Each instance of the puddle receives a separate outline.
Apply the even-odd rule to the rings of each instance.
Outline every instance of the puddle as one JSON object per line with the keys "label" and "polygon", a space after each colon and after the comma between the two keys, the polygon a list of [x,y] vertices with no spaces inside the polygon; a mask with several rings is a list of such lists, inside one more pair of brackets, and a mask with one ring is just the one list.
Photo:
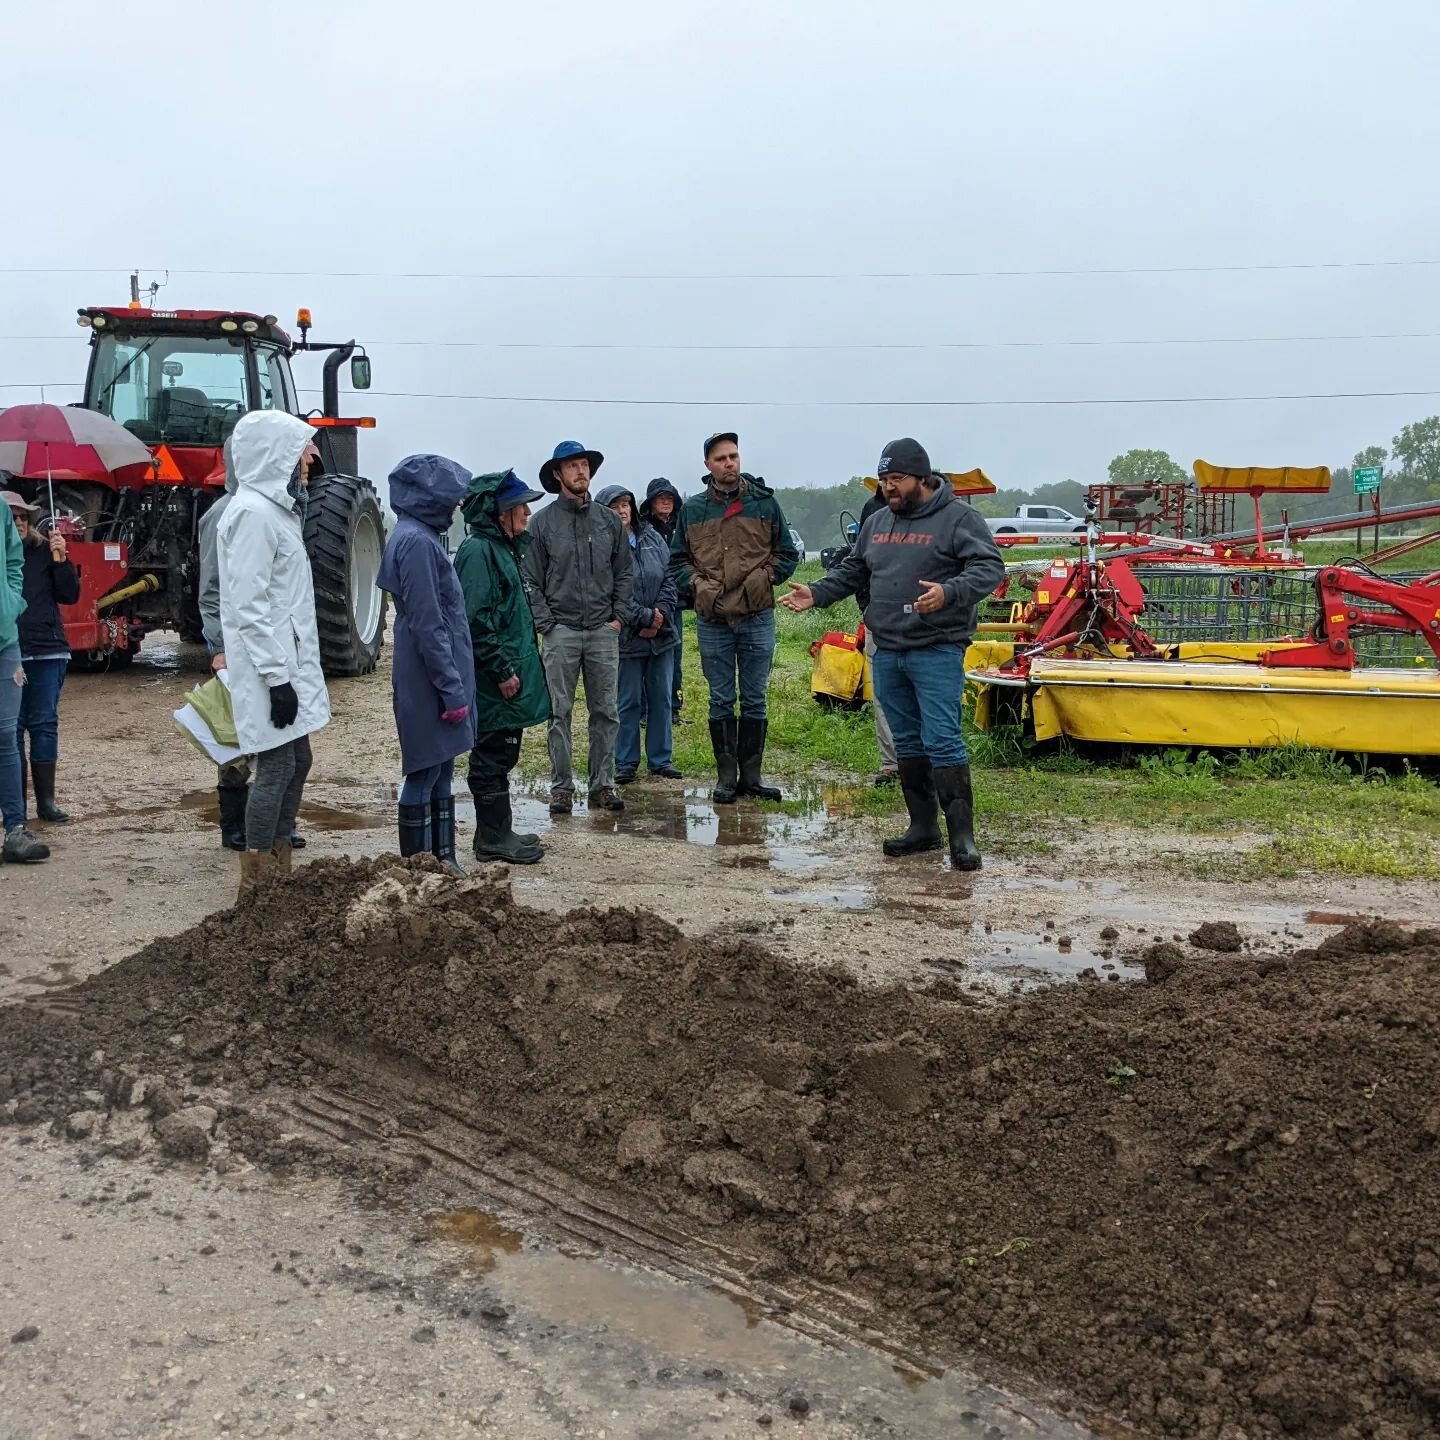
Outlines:
{"label": "puddle", "polygon": [[1073,979],[1088,969],[1098,976],[1136,979],[1143,978],[1143,968],[1113,959],[1109,960],[1067,935],[1047,932],[1043,935],[1014,931],[986,931],[983,923],[972,922],[971,933],[982,952],[970,962],[974,970],[1010,979],[1039,984],[1055,978]]}
{"label": "puddle", "polygon": [[427,1216],[427,1231],[437,1242],[454,1247],[460,1258],[457,1280],[483,1273],[484,1289],[476,1299],[491,1310],[504,1306],[503,1321],[517,1344],[535,1338],[564,1347],[570,1364],[600,1399],[626,1395],[626,1376],[638,1370],[673,1384],[772,1395],[797,1391],[812,1397],[814,1422],[839,1413],[831,1397],[842,1397],[846,1418],[881,1417],[888,1431],[924,1440],[1006,1440],[1023,1435],[1061,1440],[1086,1440],[1091,1433],[1045,1408],[914,1355],[838,1340],[823,1320],[791,1315],[787,1305],[701,1283],[686,1282],[644,1268],[541,1242],[483,1209],[463,1208]]}
{"label": "puddle", "polygon": [[467,1265],[477,1273],[490,1273],[501,1256],[513,1256],[520,1252],[523,1239],[521,1232],[505,1226],[491,1212],[471,1207],[463,1207],[426,1216],[427,1229],[433,1238],[463,1246],[467,1253]]}
{"label": "puddle", "polygon": [[[588,811],[579,800],[573,820],[599,831],[736,850],[721,862],[737,868],[770,869],[780,873],[803,874],[818,871],[831,863],[831,859],[810,847],[826,833],[832,818],[823,803],[815,803],[802,814],[759,809],[743,801],[733,806],[715,806],[706,792],[692,789],[679,793],[629,786],[622,791],[627,809],[617,813]],[[523,798],[544,810],[544,799]]]}
{"label": "puddle", "polygon": [[822,908],[846,910],[870,910],[875,908],[875,896],[873,890],[860,886],[851,887],[770,889],[766,891],[766,897],[784,902],[814,905]]}
{"label": "puddle", "polygon": [[[341,809],[302,799],[299,814],[299,825],[324,832],[338,832],[380,829],[394,824],[392,817],[370,812],[360,812]],[[215,789],[187,791],[180,798],[180,807],[196,812],[200,818],[208,823],[218,823],[218,804]],[[169,807],[148,807],[146,812],[130,810],[114,813],[127,816],[163,810]]]}

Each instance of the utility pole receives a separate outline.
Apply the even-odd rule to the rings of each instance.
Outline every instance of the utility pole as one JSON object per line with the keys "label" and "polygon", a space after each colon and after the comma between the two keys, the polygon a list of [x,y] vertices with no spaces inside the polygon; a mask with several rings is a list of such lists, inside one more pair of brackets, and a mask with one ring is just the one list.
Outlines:
{"label": "utility pole", "polygon": [[131,273],[130,280],[130,303],[132,308],[140,308],[139,277],[138,271]]}

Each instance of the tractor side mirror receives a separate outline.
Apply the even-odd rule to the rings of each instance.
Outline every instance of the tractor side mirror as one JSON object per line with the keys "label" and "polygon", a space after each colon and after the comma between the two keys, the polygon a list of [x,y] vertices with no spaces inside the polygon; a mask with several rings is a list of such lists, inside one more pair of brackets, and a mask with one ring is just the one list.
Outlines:
{"label": "tractor side mirror", "polygon": [[352,355],[350,362],[350,379],[353,390],[368,390],[371,385],[371,365],[368,355],[362,354]]}

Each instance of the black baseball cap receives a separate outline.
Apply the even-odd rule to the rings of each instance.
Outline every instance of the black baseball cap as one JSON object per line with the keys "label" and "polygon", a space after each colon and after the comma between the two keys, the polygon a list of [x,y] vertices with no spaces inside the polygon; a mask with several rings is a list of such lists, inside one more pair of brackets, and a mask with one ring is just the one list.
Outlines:
{"label": "black baseball cap", "polygon": [[717,432],[709,436],[704,443],[704,458],[708,459],[712,449],[718,444],[725,441],[735,443],[738,447],[738,434],[734,432]]}

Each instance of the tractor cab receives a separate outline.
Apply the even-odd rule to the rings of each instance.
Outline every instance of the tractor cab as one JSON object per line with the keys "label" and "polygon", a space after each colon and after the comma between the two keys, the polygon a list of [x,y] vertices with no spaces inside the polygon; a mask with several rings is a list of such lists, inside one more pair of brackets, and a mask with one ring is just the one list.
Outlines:
{"label": "tractor cab", "polygon": [[83,405],[111,417],[153,449],[165,447],[185,483],[208,487],[224,483],[219,452],[240,418],[250,410],[274,409],[302,415],[289,359],[296,349],[323,349],[331,352],[325,367],[324,407],[317,438],[327,472],[351,473],[357,468],[353,429],[365,421],[337,423],[337,363],[350,358],[352,388],[369,388],[369,357],[354,354],[354,343],[313,344],[308,341],[309,312],[300,311],[301,341],[295,343],[273,316],[230,311],[162,310],[126,307],[91,307],[78,311],[78,324],[91,330],[91,350]]}
{"label": "tractor cab", "polygon": [[[309,310],[299,310],[297,342],[270,316],[237,311],[159,310],[133,305],[121,307],[84,307],[77,322],[91,333],[83,406],[112,418],[152,450],[154,465],[47,486],[53,522],[63,527],[84,577],[82,599],[63,611],[73,654],[90,663],[113,665],[130,659],[149,631],[170,628],[192,643],[202,638],[198,605],[200,520],[225,489],[224,445],[243,415],[255,410],[276,410],[299,416],[313,426],[320,459],[303,501],[302,522],[314,579],[322,661],[329,676],[361,675],[374,669],[383,640],[385,600],[375,584],[385,537],[383,514],[373,486],[359,474],[358,431],[373,427],[374,419],[340,417],[339,368],[348,359],[353,389],[369,389],[370,362],[356,342],[311,342]],[[297,351],[325,351],[320,405],[302,410],[290,363]]]}

